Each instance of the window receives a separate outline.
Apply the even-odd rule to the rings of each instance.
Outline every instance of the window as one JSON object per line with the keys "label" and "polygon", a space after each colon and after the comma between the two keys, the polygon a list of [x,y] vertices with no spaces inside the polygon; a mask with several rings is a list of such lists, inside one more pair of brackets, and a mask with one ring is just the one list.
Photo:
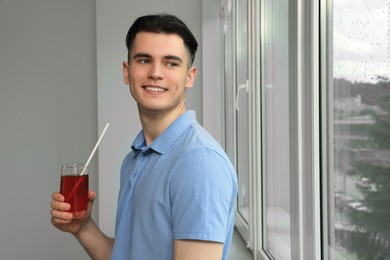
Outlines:
{"label": "window", "polygon": [[225,148],[231,159],[234,163],[238,174],[238,179],[239,191],[237,203],[236,226],[248,244],[250,237],[250,232],[249,228],[250,216],[250,201],[251,191],[249,179],[250,175],[250,170],[249,149],[250,151],[249,136],[249,110],[250,104],[249,100],[248,71],[248,30],[247,26],[248,12],[247,0],[239,1],[226,1],[223,10],[223,20],[224,65],[225,115]]}
{"label": "window", "polygon": [[275,259],[291,259],[291,213],[290,178],[294,169],[292,156],[294,154],[291,138],[295,132],[294,125],[289,122],[296,118],[290,99],[295,90],[293,71],[290,66],[292,57],[290,53],[294,49],[289,47],[295,43],[290,39],[289,26],[289,1],[282,1],[264,0],[262,5],[263,27],[263,50],[262,55],[263,59],[262,88],[263,97],[262,101],[263,121],[263,181],[264,185],[262,194],[264,206],[263,225],[264,249],[268,255]]}
{"label": "window", "polygon": [[390,50],[390,0],[361,1],[349,0],[322,0],[318,1],[300,0],[226,0],[222,6],[224,57],[225,147],[237,169],[239,180],[236,226],[252,251],[255,259],[315,259],[390,259]]}
{"label": "window", "polygon": [[249,104],[248,67],[248,43],[247,8],[248,8],[246,0],[237,1],[236,6],[237,10],[236,25],[236,81],[235,87],[236,95],[235,111],[237,120],[236,126],[237,136],[237,172],[241,172],[238,176],[239,189],[240,191],[238,195],[238,218],[242,219],[247,225],[250,221],[249,202],[250,198],[249,171],[250,162],[249,157],[249,150],[250,146],[249,141],[249,119],[250,115],[249,110],[250,102]]}
{"label": "window", "polygon": [[329,259],[387,259],[390,255],[390,142],[390,80],[389,76],[390,40],[390,6],[388,0],[367,1],[333,0],[332,8],[328,14],[328,33],[327,42],[329,57],[326,64],[328,73],[327,102],[327,169],[326,192],[328,213],[326,217],[328,222],[326,253]]}
{"label": "window", "polygon": [[[310,10],[317,8],[310,4],[298,5],[298,1],[275,0],[262,0],[230,1],[226,0],[222,10],[224,55],[225,147],[237,169],[239,182],[239,190],[236,219],[236,227],[257,259],[313,259],[321,253],[316,245],[320,243],[319,228],[315,228],[315,212],[319,212],[319,166],[315,170],[314,158],[318,161],[319,147],[314,148],[314,130],[316,123],[312,118],[315,112],[318,120],[318,103],[312,102],[317,92],[310,90],[316,77],[312,77],[311,61],[306,61],[313,51],[311,31],[318,27],[310,23],[298,22],[298,13],[305,13],[305,19],[314,19]],[[315,141],[319,143],[319,130]],[[304,163],[305,158],[309,158],[309,163]],[[317,197],[313,195],[317,186]],[[306,37],[307,41],[297,40]]]}

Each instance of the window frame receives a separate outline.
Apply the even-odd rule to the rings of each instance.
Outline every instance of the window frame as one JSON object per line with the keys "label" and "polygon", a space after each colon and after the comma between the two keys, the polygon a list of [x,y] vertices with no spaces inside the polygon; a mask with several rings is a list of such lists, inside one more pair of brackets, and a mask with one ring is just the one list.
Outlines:
{"label": "window frame", "polygon": [[[223,64],[223,87],[224,105],[225,111],[221,114],[224,114],[223,119],[225,128],[224,135],[224,146],[232,161],[237,170],[239,165],[238,158],[237,144],[238,140],[237,113],[236,108],[239,95],[239,88],[237,85],[237,43],[236,39],[237,35],[237,16],[236,12],[237,6],[236,7],[237,1],[231,0],[221,1],[221,12],[220,10],[221,21],[222,41],[223,41],[228,30],[233,35],[233,39],[230,43],[232,59],[231,68],[228,70],[232,72],[231,78],[233,85],[232,93],[226,93],[226,67],[225,69],[226,64]],[[253,204],[253,193],[252,195],[253,185],[250,178],[249,180],[249,219],[245,219],[238,210],[238,203],[236,203],[235,224],[236,228],[247,245],[251,250],[253,243],[253,233],[250,227],[254,226],[250,221],[254,219],[252,215],[254,211],[250,208]],[[226,15],[228,13],[232,16],[231,28],[227,28],[225,24]],[[222,43],[222,54],[224,62],[226,62],[225,44]],[[249,172],[248,177],[251,178],[251,164],[252,166],[251,158],[249,158]],[[249,147],[247,152],[249,156],[252,154]],[[248,68],[248,74],[249,72],[249,64],[247,64]],[[250,101],[251,95],[248,93]],[[228,121],[227,116],[231,117]],[[234,147],[230,147],[232,143]],[[227,110],[230,110],[227,115]],[[251,127],[249,124],[249,130]]]}
{"label": "window frame", "polygon": [[[330,87],[327,89],[328,84],[332,84],[332,67],[328,61],[332,55],[332,50],[333,48],[331,44],[332,40],[329,41],[331,27],[329,23],[333,19],[331,10],[333,9],[332,2],[334,0],[320,0],[320,33],[319,37],[321,46],[319,55],[320,59],[320,103],[320,116],[322,121],[328,122],[332,119],[333,113],[328,113],[328,109],[333,109],[328,106],[329,99],[329,95],[333,96],[332,92],[334,88]],[[328,232],[330,229],[328,221],[329,210],[328,206],[328,197],[329,193],[328,191],[329,183],[328,174],[322,174],[320,181],[321,211],[323,216],[317,216],[320,221],[321,231],[321,256],[325,259],[331,259],[327,249],[330,238]],[[320,168],[322,173],[328,173],[329,171],[328,165],[334,163],[333,154],[333,150],[327,148],[330,138],[333,134],[333,127],[327,124],[322,123],[320,126],[320,161],[321,159]]]}
{"label": "window frame", "polygon": [[[294,144],[297,148],[295,169],[291,186],[292,207],[296,209],[292,214],[292,259],[322,259],[323,253],[322,248],[327,238],[322,233],[327,223],[323,223],[322,211],[326,210],[325,204],[321,204],[321,199],[324,199],[322,191],[326,177],[320,175],[327,172],[322,160],[327,152],[323,144],[327,142],[323,134],[328,130],[320,121],[326,114],[326,107],[323,102],[325,89],[327,83],[326,76],[328,72],[324,66],[326,62],[327,52],[324,48],[323,42],[327,36],[325,29],[328,4],[326,0],[315,1],[303,0],[297,0],[290,13],[295,15],[296,31],[296,46],[291,51],[297,54],[297,63],[289,66],[296,66],[296,92],[292,100],[297,113],[296,123],[292,134],[296,139]],[[250,166],[250,221],[248,224],[236,213],[236,226],[247,245],[254,253],[254,259],[270,259],[263,249],[264,240],[262,236],[264,228],[262,223],[264,218],[263,191],[263,179],[264,153],[262,136],[264,132],[263,113],[262,101],[262,76],[263,66],[262,47],[263,18],[261,7],[262,0],[248,0],[248,48],[249,62],[248,66],[249,114],[250,148],[249,146]],[[237,151],[235,146],[233,153],[233,163],[237,165],[236,159]],[[226,1],[236,2],[233,0],[221,1],[221,11]],[[221,31],[225,30],[222,22]],[[226,103],[224,107],[232,105]],[[237,93],[233,93],[235,99]],[[237,134],[234,128],[232,132]],[[231,138],[225,135],[225,139]],[[234,124],[238,123],[235,118]]]}
{"label": "window frame", "polygon": [[[321,29],[323,29],[324,11],[327,5],[325,0],[317,1],[298,0],[293,8],[290,8],[290,14],[296,15],[297,32],[296,30],[297,76],[296,82],[297,90],[296,97],[290,101],[295,102],[297,112],[297,121],[295,134],[297,139],[295,144],[298,148],[297,159],[297,170],[295,174],[295,184],[291,183],[292,197],[296,197],[292,201],[291,207],[297,209],[292,212],[292,233],[293,238],[291,246],[292,252],[291,259],[322,259],[321,245],[323,240],[321,226],[323,219],[321,215],[321,180],[321,172],[326,172],[321,166],[321,155],[324,151],[322,135],[323,127],[320,120],[323,115],[322,97],[326,84],[323,79],[324,72],[322,63],[326,64],[325,53],[321,41],[326,37]],[[263,248],[262,226],[258,226],[256,231],[258,244],[256,252],[258,259],[270,259]],[[265,162],[263,156],[266,151],[261,151],[254,149],[257,158],[262,158],[261,162]],[[261,0],[254,0],[255,9],[261,14]],[[261,28],[255,32],[261,35],[264,30],[263,14],[260,19]],[[264,61],[262,56],[256,63],[255,67],[259,67],[263,70]],[[264,107],[256,105],[255,111],[260,114]],[[258,215],[263,217],[264,211],[264,205],[258,211]],[[258,37],[255,46],[264,46],[260,42],[262,37]],[[262,201],[261,192],[257,195],[257,201]],[[261,125],[262,133],[264,130],[263,121],[256,125]],[[257,183],[262,184],[262,178],[258,178]],[[255,95],[261,101],[261,93]],[[261,76],[255,80],[261,82]],[[259,170],[260,174],[264,174],[263,170]],[[263,49],[256,52],[262,53]],[[258,141],[260,147],[262,142]]]}

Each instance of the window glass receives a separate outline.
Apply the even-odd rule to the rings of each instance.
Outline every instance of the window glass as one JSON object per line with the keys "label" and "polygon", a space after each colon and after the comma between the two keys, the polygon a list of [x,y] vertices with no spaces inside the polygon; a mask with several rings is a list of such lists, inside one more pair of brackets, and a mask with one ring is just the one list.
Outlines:
{"label": "window glass", "polygon": [[236,164],[235,151],[235,109],[234,105],[235,101],[234,80],[234,67],[235,61],[234,54],[235,56],[234,47],[234,26],[233,13],[231,1],[226,1],[226,5],[224,6],[222,14],[223,24],[223,49],[224,53],[223,57],[224,71],[223,79],[224,89],[224,107],[225,139],[225,149],[234,165]]}
{"label": "window glass", "polygon": [[289,2],[286,0],[264,0],[262,6],[263,24],[263,80],[262,84],[263,92],[263,150],[264,160],[263,193],[264,209],[265,213],[264,218],[264,250],[275,259],[291,259],[291,245],[290,184],[290,105],[289,96],[291,91],[289,77],[289,23],[288,19]]}
{"label": "window glass", "polygon": [[238,198],[238,211],[242,218],[249,224],[249,197],[250,193],[249,184],[249,97],[247,89],[248,69],[248,42],[247,17],[248,19],[247,10],[247,0],[237,1],[237,34],[236,38],[237,44],[236,87],[236,98],[237,102],[236,106],[237,120],[237,165],[239,189]]}
{"label": "window glass", "polygon": [[361,1],[351,0],[333,0],[333,7],[330,24],[330,61],[330,82],[328,88],[328,176],[328,239],[329,247],[327,251],[330,259],[390,259],[390,120],[390,69],[389,65],[390,49],[390,6],[388,0]]}

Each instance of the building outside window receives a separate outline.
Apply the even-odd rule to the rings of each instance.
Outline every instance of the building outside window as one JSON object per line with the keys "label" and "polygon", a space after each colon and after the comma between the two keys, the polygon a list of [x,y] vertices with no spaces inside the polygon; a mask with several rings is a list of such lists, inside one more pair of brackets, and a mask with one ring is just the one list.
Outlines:
{"label": "building outside window", "polygon": [[327,14],[333,19],[329,20],[329,57],[328,116],[328,199],[329,247],[327,252],[330,259],[390,259],[390,253],[390,66],[390,34],[390,5],[388,0],[365,1],[333,0],[332,13]]}

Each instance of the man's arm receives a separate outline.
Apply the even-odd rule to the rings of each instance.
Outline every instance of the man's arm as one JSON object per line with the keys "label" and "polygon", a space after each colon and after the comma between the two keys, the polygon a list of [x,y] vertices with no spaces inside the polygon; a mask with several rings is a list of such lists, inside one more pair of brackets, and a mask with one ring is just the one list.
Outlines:
{"label": "man's arm", "polygon": [[174,260],[220,260],[222,259],[223,245],[225,244],[221,243],[208,241],[196,240],[174,240]]}
{"label": "man's arm", "polygon": [[102,232],[91,218],[78,232],[73,234],[76,237],[92,259],[95,260],[101,260],[110,259],[112,252],[113,245],[114,239],[106,236]]}

